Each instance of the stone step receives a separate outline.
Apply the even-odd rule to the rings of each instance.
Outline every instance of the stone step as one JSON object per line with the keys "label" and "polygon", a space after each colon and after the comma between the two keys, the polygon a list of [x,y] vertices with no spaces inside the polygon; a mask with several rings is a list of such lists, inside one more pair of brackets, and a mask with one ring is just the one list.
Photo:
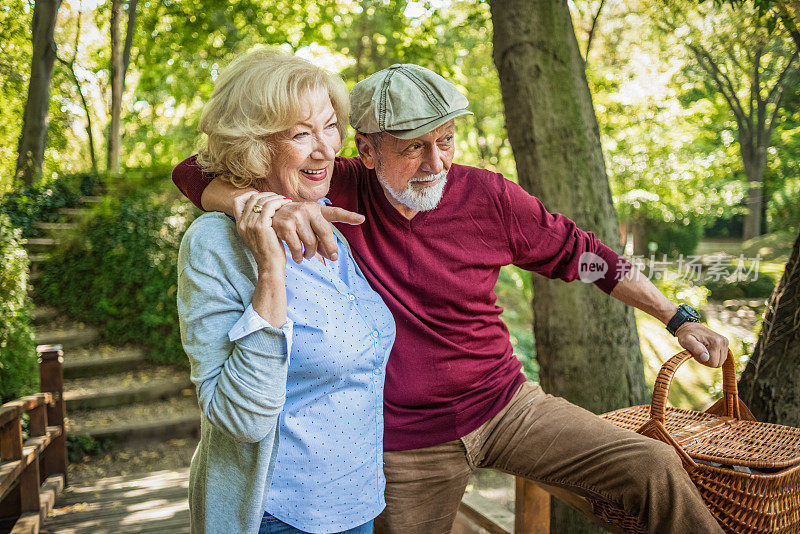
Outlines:
{"label": "stone step", "polygon": [[57,213],[64,216],[73,218],[77,217],[81,217],[89,213],[90,210],[83,208],[60,208]]}
{"label": "stone step", "polygon": [[85,326],[78,328],[48,329],[43,328],[36,331],[36,345],[44,344],[47,345],[60,344],[65,351],[81,347],[90,344],[99,338],[99,330],[94,327]]}
{"label": "stone step", "polygon": [[168,367],[157,367],[150,365],[140,365],[136,371],[113,376],[104,376],[66,381],[64,395],[68,412],[75,410],[90,410],[115,407],[161,400],[180,395],[187,389],[187,394],[193,394],[194,386],[188,378],[188,370]]}
{"label": "stone step", "polygon": [[71,354],[66,353],[63,367],[65,379],[74,379],[109,375],[115,373],[120,373],[137,369],[147,365],[147,360],[143,349],[133,348],[131,349],[120,349],[116,355],[103,357],[74,359],[70,358]]}
{"label": "stone step", "polygon": [[50,258],[50,254],[46,253],[37,253],[35,254],[30,254],[28,257],[31,264],[37,264],[45,261]]}
{"label": "stone step", "polygon": [[68,434],[73,435],[90,435],[98,439],[109,439],[127,447],[130,442],[139,442],[158,439],[163,443],[169,439],[199,436],[200,410],[193,390],[165,400],[96,410],[78,410],[68,413]]}
{"label": "stone step", "polygon": [[53,248],[60,244],[60,240],[52,238],[43,238],[28,238],[24,246],[29,253],[37,253],[48,252]]}
{"label": "stone step", "polygon": [[98,196],[84,196],[79,199],[79,203],[86,204],[94,204],[99,203],[102,199],[102,197]]}
{"label": "stone step", "polygon": [[140,422],[93,430],[86,432],[92,437],[99,440],[107,440],[113,443],[129,446],[133,444],[151,441],[165,441],[171,439],[191,437],[199,438],[200,428],[200,418],[199,410],[197,416],[186,416],[162,419],[157,419],[146,422]]}
{"label": "stone step", "polygon": [[33,308],[32,321],[34,325],[43,325],[59,316],[60,312],[56,307],[38,305]]}
{"label": "stone step", "polygon": [[34,227],[44,232],[62,231],[67,230],[73,229],[77,226],[75,223],[53,222],[38,222],[34,224]]}
{"label": "stone step", "polygon": [[40,279],[41,277],[41,272],[37,269],[33,269],[29,272],[28,281],[30,282],[34,282]]}

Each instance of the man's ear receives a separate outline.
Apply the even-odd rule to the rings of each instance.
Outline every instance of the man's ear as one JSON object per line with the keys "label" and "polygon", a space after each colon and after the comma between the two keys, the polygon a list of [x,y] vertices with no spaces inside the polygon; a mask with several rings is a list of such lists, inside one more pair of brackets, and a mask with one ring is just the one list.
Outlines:
{"label": "man's ear", "polygon": [[374,169],[376,163],[377,157],[375,149],[365,135],[356,132],[355,136],[355,140],[358,152],[364,166],[370,169]]}

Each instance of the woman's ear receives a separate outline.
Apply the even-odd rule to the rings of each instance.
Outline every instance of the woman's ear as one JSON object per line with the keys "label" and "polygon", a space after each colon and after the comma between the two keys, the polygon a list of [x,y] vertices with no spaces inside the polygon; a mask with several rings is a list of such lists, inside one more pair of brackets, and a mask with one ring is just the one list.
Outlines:
{"label": "woman's ear", "polygon": [[356,133],[355,140],[360,157],[364,166],[370,169],[374,169],[375,167],[377,157],[375,148],[366,136],[360,133]]}

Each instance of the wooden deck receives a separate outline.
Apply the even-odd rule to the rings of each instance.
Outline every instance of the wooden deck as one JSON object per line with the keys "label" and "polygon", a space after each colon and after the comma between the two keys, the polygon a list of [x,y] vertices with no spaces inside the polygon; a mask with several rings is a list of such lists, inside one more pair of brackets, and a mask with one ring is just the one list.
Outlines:
{"label": "wooden deck", "polygon": [[42,534],[77,534],[158,533],[181,534],[189,532],[189,515],[187,497],[189,474],[188,469],[173,471],[160,471],[151,473],[102,479],[90,485],[78,486],[68,486],[56,500],[55,508],[43,524]]}

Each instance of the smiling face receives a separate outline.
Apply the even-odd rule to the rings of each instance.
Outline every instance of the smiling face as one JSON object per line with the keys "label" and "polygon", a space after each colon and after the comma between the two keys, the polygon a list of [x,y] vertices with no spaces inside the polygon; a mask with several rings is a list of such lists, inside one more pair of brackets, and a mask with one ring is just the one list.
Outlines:
{"label": "smiling face", "polygon": [[273,142],[275,157],[270,174],[262,183],[260,189],[278,193],[297,201],[317,201],[328,193],[335,155],[340,151],[342,142],[337,125],[337,116],[326,91],[318,90],[308,93],[302,98],[298,121],[286,131],[277,135]]}
{"label": "smiling face", "polygon": [[446,174],[452,163],[454,152],[454,122],[452,120],[422,136],[407,140],[400,139],[386,133],[382,134],[377,147],[366,136],[359,134],[356,139],[362,160],[367,167],[375,169],[388,200],[402,214],[410,219],[418,212],[433,209],[440,201],[446,180]]}

